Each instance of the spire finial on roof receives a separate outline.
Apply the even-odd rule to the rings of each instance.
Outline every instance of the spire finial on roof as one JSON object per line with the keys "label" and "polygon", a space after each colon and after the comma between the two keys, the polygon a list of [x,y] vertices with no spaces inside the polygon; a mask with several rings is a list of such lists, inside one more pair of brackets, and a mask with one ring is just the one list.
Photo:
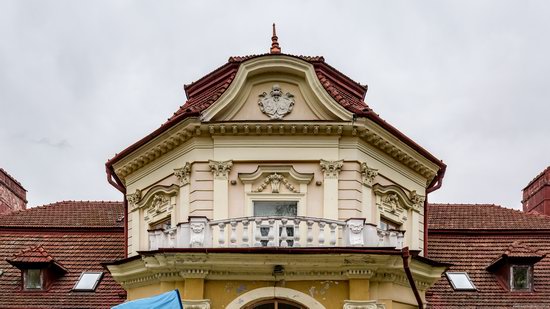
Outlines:
{"label": "spire finial on roof", "polygon": [[281,53],[281,49],[278,42],[278,38],[276,34],[276,27],[274,22],[273,25],[273,29],[272,42],[270,52],[272,54],[277,54]]}

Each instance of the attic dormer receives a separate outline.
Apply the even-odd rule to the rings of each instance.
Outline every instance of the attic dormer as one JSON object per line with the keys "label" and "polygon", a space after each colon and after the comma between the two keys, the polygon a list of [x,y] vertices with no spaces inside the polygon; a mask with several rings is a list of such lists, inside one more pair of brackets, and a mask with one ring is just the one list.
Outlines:
{"label": "attic dormer", "polygon": [[58,262],[41,246],[34,246],[23,250],[16,254],[11,258],[6,260],[11,264],[21,270],[22,286],[22,290],[27,291],[31,291],[48,290],[52,283],[58,278],[64,275],[68,270]]}
{"label": "attic dormer", "polygon": [[516,241],[511,244],[505,252],[491,263],[487,268],[487,270],[495,275],[500,284],[510,291],[533,291],[533,285],[534,265],[546,256],[545,254],[541,254],[522,242]]}

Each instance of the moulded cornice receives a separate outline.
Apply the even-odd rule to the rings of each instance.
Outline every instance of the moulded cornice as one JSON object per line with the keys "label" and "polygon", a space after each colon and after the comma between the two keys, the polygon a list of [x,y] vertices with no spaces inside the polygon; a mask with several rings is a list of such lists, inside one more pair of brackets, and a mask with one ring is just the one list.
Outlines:
{"label": "moulded cornice", "polygon": [[[224,114],[229,117],[235,114],[244,102],[243,98],[245,93],[248,94],[250,90],[245,87],[247,79],[253,76],[264,73],[268,73],[272,74],[276,72],[289,74],[290,76],[295,75],[303,77],[308,86],[313,92],[320,102],[323,102],[325,106],[333,117],[346,121],[352,120],[353,114],[345,109],[328,94],[317,77],[313,65],[305,61],[293,57],[281,56],[272,57],[268,56],[250,60],[241,64],[233,81],[226,91],[222,95],[215,104],[213,104],[202,113],[201,119],[204,121],[210,121],[229,106],[231,107],[230,112]],[[322,112],[318,109],[314,110],[318,114]],[[240,96],[241,100],[237,100]]]}

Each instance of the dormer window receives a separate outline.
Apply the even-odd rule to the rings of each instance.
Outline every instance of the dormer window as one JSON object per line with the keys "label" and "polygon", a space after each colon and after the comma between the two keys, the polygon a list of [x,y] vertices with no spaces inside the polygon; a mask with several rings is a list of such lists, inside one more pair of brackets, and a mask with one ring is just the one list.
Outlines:
{"label": "dormer window", "polygon": [[531,290],[532,282],[532,267],[529,265],[512,265],[510,268],[510,284],[511,290],[516,291],[525,291]]}

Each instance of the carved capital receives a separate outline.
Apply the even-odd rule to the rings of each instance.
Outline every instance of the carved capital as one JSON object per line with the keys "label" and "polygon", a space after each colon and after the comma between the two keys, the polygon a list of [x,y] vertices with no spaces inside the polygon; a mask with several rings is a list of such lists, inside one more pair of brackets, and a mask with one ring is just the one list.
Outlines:
{"label": "carved capital", "polygon": [[189,184],[190,180],[191,167],[191,163],[190,162],[186,162],[186,163],[183,167],[174,169],[174,174],[178,179],[180,186],[183,186]]}
{"label": "carved capital", "polygon": [[230,171],[233,165],[232,160],[224,161],[216,161],[210,160],[209,162],[209,166],[215,178],[222,179],[227,179]]}
{"label": "carved capital", "polygon": [[378,174],[378,170],[376,169],[370,168],[368,167],[366,162],[362,162],[364,163],[361,163],[361,172],[363,184],[367,186],[372,186],[374,179]]}
{"label": "carved capital", "polygon": [[413,203],[412,208],[417,211],[420,211],[424,205],[425,197],[418,194],[417,194],[415,190],[414,190],[410,192],[410,198],[412,202]]}
{"label": "carved capital", "polygon": [[338,178],[338,175],[343,165],[343,160],[335,161],[329,161],[321,159],[320,162],[322,172],[323,171],[325,178]]}
{"label": "carved capital", "polygon": [[381,304],[377,304],[376,301],[361,301],[349,300],[345,300],[344,303],[343,309],[385,309],[385,305]]}
{"label": "carved capital", "polygon": [[137,189],[136,189],[135,193],[129,194],[127,196],[127,200],[131,207],[134,207],[141,199],[142,195],[141,190]]}

